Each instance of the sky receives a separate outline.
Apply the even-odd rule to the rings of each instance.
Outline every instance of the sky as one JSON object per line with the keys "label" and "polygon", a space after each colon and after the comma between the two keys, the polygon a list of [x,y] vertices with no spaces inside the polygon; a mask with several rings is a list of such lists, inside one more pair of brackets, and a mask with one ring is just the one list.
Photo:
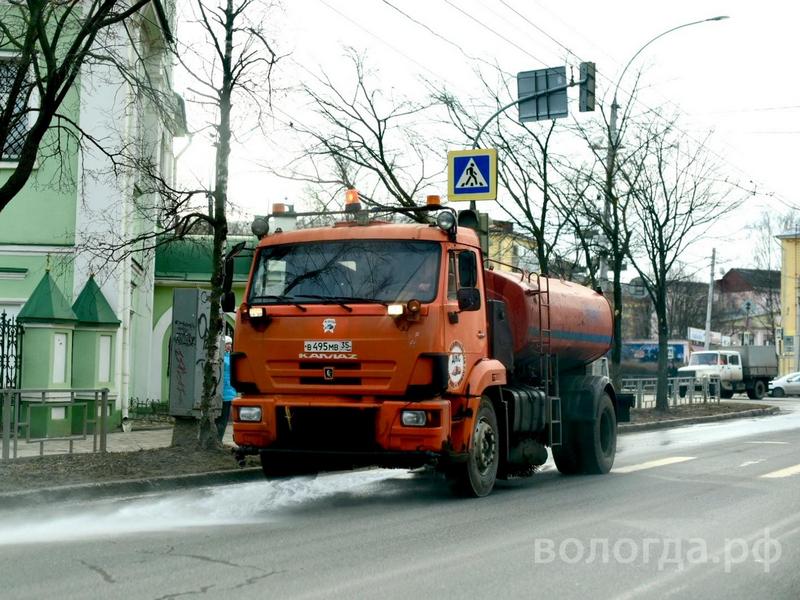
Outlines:
{"label": "sky", "polygon": [[[613,89],[625,65],[646,42],[672,27],[724,14],[730,19],[693,25],[665,35],[643,49],[619,82],[619,103],[624,107],[639,73],[638,108],[662,108],[667,112],[679,112],[682,135],[699,142],[713,132],[705,146],[731,179],[757,191],[738,209],[729,213],[687,252],[687,260],[698,265],[707,263],[712,247],[717,248],[717,270],[753,265],[746,226],[762,211],[782,212],[800,202],[794,178],[800,138],[800,79],[794,73],[797,51],[796,28],[800,18],[800,4],[776,0],[750,1],[676,1],[669,3],[630,1],[587,2],[570,0],[285,0],[282,11],[274,16],[277,46],[288,56],[277,66],[277,82],[286,90],[320,74],[351,85],[354,77],[345,49],[350,46],[365,55],[379,88],[386,94],[422,99],[424,92],[423,78],[441,83],[460,95],[477,95],[481,87],[474,68],[496,62],[512,79],[517,72],[588,61],[597,63],[597,101],[609,106]],[[299,205],[303,186],[267,172],[265,163],[278,172],[301,151],[300,142],[285,128],[288,121],[303,123],[310,119],[310,107],[296,93],[275,96],[273,129],[266,138],[259,132],[241,132],[232,156],[230,199],[246,215],[265,214],[276,201]],[[184,177],[207,178],[211,172],[211,151],[202,138],[194,138],[184,151],[178,168]],[[573,89],[570,111],[580,121]],[[178,140],[175,148],[181,151],[188,141]],[[446,196],[446,180],[442,177],[441,194]],[[482,205],[495,215],[498,207]]]}

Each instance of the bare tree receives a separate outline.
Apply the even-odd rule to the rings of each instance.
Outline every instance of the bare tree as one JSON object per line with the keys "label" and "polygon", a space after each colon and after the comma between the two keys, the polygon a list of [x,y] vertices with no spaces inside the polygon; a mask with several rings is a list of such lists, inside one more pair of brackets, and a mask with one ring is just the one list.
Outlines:
{"label": "bare tree", "polygon": [[716,174],[716,168],[703,144],[693,147],[671,126],[640,131],[637,148],[643,155],[634,173],[624,168],[620,170],[631,195],[630,207],[636,218],[634,228],[629,220],[626,232],[638,252],[629,250],[629,255],[653,303],[656,316],[659,351],[656,409],[662,411],[668,410],[667,381],[669,325],[668,316],[668,286],[678,261],[691,243],[701,237],[722,212],[736,206],[740,201],[727,195],[730,190],[722,187]]}
{"label": "bare tree", "polygon": [[104,59],[104,35],[109,34],[114,27],[132,17],[152,2],[155,18],[167,22],[161,0],[91,0],[87,2],[48,2],[44,0],[10,0],[0,10],[0,49],[12,53],[0,66],[0,156],[15,162],[10,174],[0,185],[0,212],[17,195],[29,179],[38,160],[57,154],[64,148],[59,135],[80,136],[82,132],[80,124],[60,110],[73,90],[83,64]]}
{"label": "bare tree", "polygon": [[[788,232],[794,232],[800,222],[794,210],[776,214],[774,211],[764,210],[757,221],[747,226],[754,242],[753,263],[756,268],[768,271],[781,270],[781,251],[780,240],[775,236]],[[761,320],[770,330],[774,339],[775,333],[781,322],[781,305],[780,290],[767,285],[765,289],[759,290],[763,305],[757,308],[762,310],[766,318]]]}
{"label": "bare tree", "polygon": [[130,157],[130,166],[136,170],[138,183],[142,200],[136,204],[137,217],[148,223],[158,223],[157,227],[144,228],[139,234],[128,238],[94,238],[88,244],[90,250],[107,261],[118,261],[136,252],[149,251],[198,231],[208,233],[212,239],[212,260],[210,280],[210,315],[208,333],[205,339],[205,362],[199,420],[189,419],[177,421],[173,436],[173,445],[198,445],[201,449],[219,445],[214,425],[215,399],[220,382],[218,341],[224,326],[221,305],[224,277],[224,262],[228,233],[228,186],[230,153],[237,129],[250,131],[261,126],[271,105],[273,68],[281,57],[274,50],[268,29],[270,12],[275,10],[273,3],[256,0],[195,0],[188,5],[182,27],[191,30],[188,41],[177,44],[175,56],[192,81],[189,99],[200,122],[196,131],[209,133],[216,149],[213,180],[210,188],[203,185],[189,188],[173,184],[148,157]]}
{"label": "bare tree", "polygon": [[275,171],[278,175],[304,182],[333,194],[352,188],[358,189],[361,198],[367,205],[413,207],[433,182],[441,176],[444,169],[440,160],[432,170],[428,160],[433,151],[432,140],[417,132],[418,118],[433,107],[431,103],[421,103],[386,95],[370,85],[374,74],[368,68],[363,57],[349,48],[355,79],[349,86],[332,80],[327,75],[315,76],[312,82],[303,86],[302,91],[311,102],[317,121],[309,124],[291,122],[291,127],[307,140],[304,152],[283,171]]}

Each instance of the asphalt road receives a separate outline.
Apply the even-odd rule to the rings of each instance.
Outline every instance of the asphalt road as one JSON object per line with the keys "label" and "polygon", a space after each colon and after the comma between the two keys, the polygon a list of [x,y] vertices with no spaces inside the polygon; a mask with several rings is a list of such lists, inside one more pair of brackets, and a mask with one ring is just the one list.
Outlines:
{"label": "asphalt road", "polygon": [[615,469],[607,476],[561,477],[549,463],[534,478],[499,484],[491,496],[480,500],[453,499],[436,475],[379,470],[203,489],[171,494],[109,499],[75,505],[51,505],[0,513],[0,598],[126,598],[167,599],[198,596],[210,598],[501,598],[759,598],[798,600],[800,589],[800,400],[778,401],[786,410],[778,416],[621,436]]}

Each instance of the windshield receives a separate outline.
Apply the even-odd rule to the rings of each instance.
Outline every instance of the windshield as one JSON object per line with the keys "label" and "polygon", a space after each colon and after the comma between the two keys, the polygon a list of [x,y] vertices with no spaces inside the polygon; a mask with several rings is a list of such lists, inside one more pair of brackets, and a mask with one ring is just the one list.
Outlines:
{"label": "windshield", "polygon": [[716,353],[693,353],[690,358],[690,365],[714,365],[718,364],[719,355]]}
{"label": "windshield", "polygon": [[428,303],[436,297],[441,251],[440,245],[436,242],[392,240],[341,240],[270,246],[263,248],[259,253],[248,300],[250,304],[312,303],[329,301],[389,303],[414,299]]}

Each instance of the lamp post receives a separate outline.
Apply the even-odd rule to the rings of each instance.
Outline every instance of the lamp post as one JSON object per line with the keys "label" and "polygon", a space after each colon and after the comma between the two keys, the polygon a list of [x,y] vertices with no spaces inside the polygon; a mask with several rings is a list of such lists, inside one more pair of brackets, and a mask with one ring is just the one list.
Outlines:
{"label": "lamp post", "polygon": [[[648,46],[657,40],[675,31],[698,24],[726,19],[726,16],[719,16],[703,20],[690,22],[669,29],[657,35],[649,40],[637,50],[624,67],[615,85],[609,124],[609,133],[607,143],[606,165],[604,197],[603,228],[606,233],[611,232],[611,202],[615,202],[614,191],[616,156],[620,141],[620,135],[617,129],[617,115],[618,107],[617,96],[621,82],[630,66]],[[622,303],[622,285],[620,279],[621,262],[623,257],[620,246],[618,216],[615,209],[613,232],[608,238],[608,243],[612,244],[614,262],[613,298],[614,314],[614,329],[611,356],[611,369],[614,382],[619,383],[619,368],[621,363],[622,335],[621,309]],[[607,286],[608,267],[605,252],[600,257],[599,285],[604,291]]]}
{"label": "lamp post", "polygon": [[[604,211],[603,219],[607,229],[610,215],[610,205],[613,195],[614,173],[617,150],[619,146],[619,132],[617,128],[617,113],[619,106],[617,100],[619,88],[627,70],[635,60],[650,44],[674,31],[688,27],[708,22],[719,21],[730,18],[726,16],[718,16],[682,24],[671,28],[653,37],[638,49],[624,67],[616,83],[611,108],[609,127],[609,135],[606,159],[606,183]],[[607,277],[607,266],[602,255],[600,265],[601,269],[600,276],[601,288]]]}

